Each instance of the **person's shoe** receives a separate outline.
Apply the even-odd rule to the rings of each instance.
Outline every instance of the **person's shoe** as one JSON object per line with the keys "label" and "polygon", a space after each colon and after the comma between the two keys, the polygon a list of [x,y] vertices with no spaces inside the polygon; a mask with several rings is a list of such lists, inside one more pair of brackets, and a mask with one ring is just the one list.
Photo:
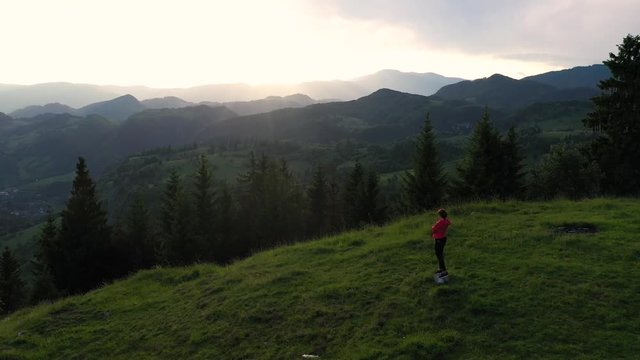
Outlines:
{"label": "person's shoe", "polygon": [[448,276],[448,272],[445,270],[444,270],[439,273],[439,277],[442,278]]}

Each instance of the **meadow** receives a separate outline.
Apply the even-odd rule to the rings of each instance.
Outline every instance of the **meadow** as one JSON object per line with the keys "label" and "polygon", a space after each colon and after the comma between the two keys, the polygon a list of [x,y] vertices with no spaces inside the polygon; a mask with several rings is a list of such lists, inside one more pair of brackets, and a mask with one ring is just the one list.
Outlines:
{"label": "meadow", "polygon": [[[89,359],[95,358],[130,359],[184,358],[203,359],[294,359],[310,353],[325,359],[397,359],[438,358],[465,359],[580,358],[585,359],[632,358],[640,352],[640,324],[636,319],[640,303],[640,243],[635,235],[640,231],[640,203],[633,199],[596,199],[574,202],[561,200],[550,202],[489,202],[449,205],[452,226],[445,252],[451,278],[449,285],[435,285],[431,276],[437,265],[428,233],[436,215],[429,213],[401,219],[382,227],[371,227],[335,236],[264,251],[225,267],[203,264],[182,268],[159,268],[142,271],[88,293],[20,311],[0,320],[0,357],[7,359],[40,358]],[[592,226],[596,233],[570,233],[571,229]]]}

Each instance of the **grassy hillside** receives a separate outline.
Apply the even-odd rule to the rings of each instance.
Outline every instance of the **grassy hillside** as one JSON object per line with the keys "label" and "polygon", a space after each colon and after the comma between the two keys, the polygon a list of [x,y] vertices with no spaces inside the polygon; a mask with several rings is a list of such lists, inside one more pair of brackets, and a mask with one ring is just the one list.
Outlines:
{"label": "grassy hillside", "polygon": [[[448,285],[435,285],[430,276],[436,265],[430,241],[425,237],[433,215],[415,216],[381,228],[373,228],[264,252],[226,267],[205,265],[183,268],[144,271],[85,295],[22,311],[0,321],[0,355],[9,358],[113,358],[292,359],[314,353],[326,359],[518,358],[632,358],[640,352],[640,324],[636,320],[640,295],[640,243],[635,235],[640,231],[640,203],[635,200],[598,200],[578,202],[559,201],[548,203],[484,203],[450,207],[453,226],[446,252],[452,279]],[[578,223],[594,224],[600,232],[593,234],[566,234],[557,228]]]}

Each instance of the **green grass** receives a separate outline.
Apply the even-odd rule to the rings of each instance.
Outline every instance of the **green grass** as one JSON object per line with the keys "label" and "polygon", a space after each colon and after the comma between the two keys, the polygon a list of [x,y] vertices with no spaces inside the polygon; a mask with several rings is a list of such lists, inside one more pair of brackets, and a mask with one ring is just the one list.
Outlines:
{"label": "green grass", "polygon": [[[373,359],[488,358],[613,359],[636,357],[640,350],[640,322],[636,319],[640,303],[640,201],[627,199],[598,199],[579,202],[559,201],[543,203],[496,202],[449,206],[453,224],[445,251],[452,278],[448,285],[434,285],[431,275],[436,266],[428,230],[435,217],[431,214],[408,218],[380,228],[375,227],[260,253],[225,268],[209,265],[144,271],[85,295],[19,312],[0,321],[0,358],[121,359],[295,359],[304,354],[318,354],[324,359]],[[570,223],[590,223],[600,230],[595,234],[563,234],[554,230]]]}

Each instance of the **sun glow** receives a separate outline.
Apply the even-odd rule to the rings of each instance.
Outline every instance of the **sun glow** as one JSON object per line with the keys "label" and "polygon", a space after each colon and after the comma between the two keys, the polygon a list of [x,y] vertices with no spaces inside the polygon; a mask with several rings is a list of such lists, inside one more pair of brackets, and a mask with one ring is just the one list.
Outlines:
{"label": "sun glow", "polygon": [[23,84],[59,81],[103,84],[142,85],[157,87],[183,87],[211,83],[288,83],[316,80],[349,79],[387,68],[420,72],[433,71],[444,75],[472,78],[490,75],[495,72],[517,77],[554,69],[546,64],[499,59],[487,55],[472,56],[458,52],[426,48],[411,29],[379,21],[345,18],[314,5],[313,1],[279,0],[266,2],[245,0],[227,1],[104,1],[73,0],[51,1],[22,0],[2,5],[3,20],[0,24],[4,53],[0,70],[0,83],[14,83]]}

